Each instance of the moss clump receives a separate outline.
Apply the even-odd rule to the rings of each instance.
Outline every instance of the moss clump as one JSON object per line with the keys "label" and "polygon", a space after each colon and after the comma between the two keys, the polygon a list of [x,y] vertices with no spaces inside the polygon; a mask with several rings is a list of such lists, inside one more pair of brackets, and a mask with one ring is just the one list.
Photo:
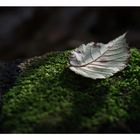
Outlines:
{"label": "moss clump", "polygon": [[140,114],[140,52],[135,49],[131,49],[131,58],[128,67],[123,70],[123,71],[116,74],[112,77],[102,80],[94,80],[83,77],[72,72],[66,67],[68,62],[67,59],[69,52],[53,53],[39,59],[32,61],[31,65],[27,66],[27,69],[19,76],[15,85],[10,91],[3,96],[3,105],[1,113],[1,131],[7,133],[112,133],[131,133],[140,132],[140,120],[139,122]]}

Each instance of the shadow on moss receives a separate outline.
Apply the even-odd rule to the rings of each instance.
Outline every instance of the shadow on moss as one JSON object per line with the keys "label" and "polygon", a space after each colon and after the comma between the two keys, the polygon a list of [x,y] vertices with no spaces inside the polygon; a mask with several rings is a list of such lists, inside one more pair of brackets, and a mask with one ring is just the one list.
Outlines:
{"label": "shadow on moss", "polygon": [[[34,59],[31,63],[26,65],[26,69],[18,78],[16,84],[8,93],[4,95],[3,100],[3,105],[1,115],[1,132],[6,133],[135,133],[139,132],[139,124],[140,111],[139,107],[140,89],[139,83],[140,75],[140,53],[135,49],[131,49],[131,59],[129,64],[127,68],[121,72],[117,73],[115,76],[102,80],[94,80],[90,79],[77,75],[71,71],[67,67],[67,58],[70,52],[53,53],[43,57],[39,59]],[[136,124],[136,127],[133,126]]]}
{"label": "shadow on moss", "polygon": [[[92,131],[82,124],[87,118],[92,118],[95,113],[96,112],[102,108],[107,92],[107,88],[106,86],[102,86],[102,88],[97,88],[97,85],[100,84],[100,81],[96,81],[89,79],[84,78],[80,76],[76,75],[68,69],[64,69],[64,70],[57,78],[58,80],[54,82],[54,85],[52,85],[53,81],[50,81],[51,85],[50,94],[52,95],[48,96],[47,94],[48,102],[51,101],[53,105],[54,103],[58,103],[58,107],[57,105],[54,107],[58,108],[57,107],[59,108],[59,112],[54,115],[54,111],[52,114],[50,118],[45,120],[41,123],[39,127],[35,128],[36,130],[34,131],[43,133],[42,132],[47,133],[45,132],[62,133],[66,132],[69,133],[74,133],[83,132],[87,131],[88,132]],[[45,82],[48,83],[48,79],[46,79],[46,82],[44,79],[39,82],[41,83]],[[55,122],[55,120],[59,120],[59,122]]]}

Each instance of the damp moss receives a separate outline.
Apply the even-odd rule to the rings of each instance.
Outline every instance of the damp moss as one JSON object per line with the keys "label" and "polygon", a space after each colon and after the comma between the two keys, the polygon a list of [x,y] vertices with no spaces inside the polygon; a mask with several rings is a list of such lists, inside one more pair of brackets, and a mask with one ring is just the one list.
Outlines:
{"label": "damp moss", "polygon": [[53,53],[51,53],[38,59],[33,59],[31,63],[26,65],[26,69],[20,75],[17,79],[16,83],[3,97],[3,104],[0,117],[1,121],[1,132],[6,133],[131,133],[140,132],[140,120],[139,122],[140,114],[140,52],[136,49],[131,49],[131,58],[127,68],[111,77],[106,79],[100,80],[94,80],[86,78],[76,74],[68,69],[67,67],[69,51]]}

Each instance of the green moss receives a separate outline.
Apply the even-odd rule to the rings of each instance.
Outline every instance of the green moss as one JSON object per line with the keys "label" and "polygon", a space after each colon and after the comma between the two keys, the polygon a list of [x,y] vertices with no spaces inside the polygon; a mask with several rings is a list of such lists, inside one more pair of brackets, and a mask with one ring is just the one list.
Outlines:
{"label": "green moss", "polygon": [[32,61],[31,65],[26,65],[27,69],[19,76],[15,85],[10,91],[3,96],[3,105],[1,115],[1,132],[12,133],[108,133],[115,132],[113,133],[121,132],[126,133],[133,132],[140,132],[139,122],[140,115],[140,52],[135,49],[131,49],[131,58],[128,67],[123,70],[123,71],[116,74],[112,77],[102,80],[94,80],[86,78],[76,74],[71,71],[66,67],[68,62],[67,59],[69,52],[68,51],[56,53],[52,53],[39,59],[36,59]]}

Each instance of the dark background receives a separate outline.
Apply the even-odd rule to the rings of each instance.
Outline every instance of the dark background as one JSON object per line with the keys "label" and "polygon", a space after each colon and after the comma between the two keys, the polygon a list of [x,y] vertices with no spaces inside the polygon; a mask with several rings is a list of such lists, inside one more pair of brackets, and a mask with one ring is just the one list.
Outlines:
{"label": "dark background", "polygon": [[[119,36],[127,31],[127,39],[130,47],[135,47],[140,49],[140,7],[77,7],[1,7],[0,10],[0,110],[2,106],[2,102],[1,97],[13,86],[18,74],[20,73],[20,68],[17,66],[22,63],[25,58],[32,58],[30,57],[41,55],[51,51],[63,50],[70,49],[77,47],[83,43],[88,43],[92,41],[106,43],[111,40]],[[139,124],[134,124],[133,125],[135,129],[135,125],[139,128]]]}
{"label": "dark background", "polygon": [[0,59],[30,58],[34,56],[39,55],[52,51],[63,50],[78,47],[82,43],[87,43],[91,41],[96,41],[106,43],[111,40],[127,31],[129,32],[127,36],[130,47],[135,47],[140,48],[140,8],[136,7],[1,7],[0,10]]}

